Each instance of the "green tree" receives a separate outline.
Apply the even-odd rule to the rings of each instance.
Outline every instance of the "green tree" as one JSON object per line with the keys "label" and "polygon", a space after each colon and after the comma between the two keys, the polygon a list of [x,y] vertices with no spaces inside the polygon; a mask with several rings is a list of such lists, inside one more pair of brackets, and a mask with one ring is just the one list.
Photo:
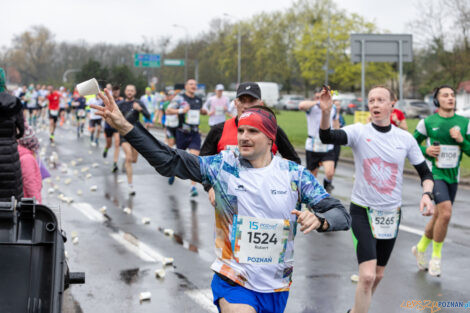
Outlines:
{"label": "green tree", "polygon": [[92,78],[96,78],[101,87],[104,87],[108,81],[109,77],[109,72],[107,68],[102,66],[101,63],[95,60],[89,59],[87,63],[82,66],[79,72],[77,72],[75,76],[77,81],[80,82],[88,80]]}

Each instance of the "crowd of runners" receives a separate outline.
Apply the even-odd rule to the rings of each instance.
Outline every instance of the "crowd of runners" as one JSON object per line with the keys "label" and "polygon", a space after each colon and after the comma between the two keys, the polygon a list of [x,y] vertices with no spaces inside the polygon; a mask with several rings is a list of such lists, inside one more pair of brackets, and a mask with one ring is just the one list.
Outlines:
{"label": "crowd of runners", "polygon": [[[215,212],[215,245],[216,259],[210,268],[215,272],[212,282],[214,303],[221,312],[284,312],[292,280],[294,253],[294,240],[298,223],[303,233],[351,230],[358,264],[359,279],[352,307],[348,312],[359,313],[368,312],[373,295],[383,277],[397,237],[401,218],[403,175],[406,158],[413,165],[421,180],[422,192],[415,200],[416,206],[425,216],[431,216],[422,237],[416,245],[410,248],[419,270],[427,270],[431,276],[441,276],[442,249],[458,187],[460,162],[464,153],[470,156],[470,135],[469,120],[455,114],[455,90],[450,86],[444,85],[434,89],[433,100],[438,112],[420,121],[413,134],[409,133],[404,114],[394,108],[397,96],[386,86],[375,86],[368,92],[369,123],[344,125],[339,104],[329,86],[323,86],[313,99],[301,102],[298,108],[306,113],[308,130],[305,146],[306,159],[303,165],[286,132],[278,126],[275,112],[263,105],[260,87],[254,82],[242,82],[236,90],[236,98],[232,104],[223,94],[224,86],[218,83],[214,95],[205,101],[196,95],[197,81],[188,79],[183,90],[169,90],[162,94],[148,87],[139,99],[135,86],[106,85],[103,93],[82,97],[76,91],[38,85],[24,86],[13,92],[23,103],[25,117],[32,127],[49,126],[50,144],[64,144],[55,138],[56,128],[68,123],[76,127],[77,138],[89,136],[90,145],[102,149],[102,157],[107,158],[109,149],[114,149],[111,173],[126,171],[129,196],[137,195],[133,183],[133,165],[141,154],[172,186],[176,178],[191,180],[190,197],[198,196],[198,183],[206,191]],[[354,156],[355,178],[348,211],[333,195],[333,179],[341,145],[350,146]],[[202,142],[200,130],[201,115],[208,115],[210,130]],[[166,142],[158,141],[148,130],[157,126],[162,127]],[[322,186],[316,178],[322,165],[325,173]],[[425,252],[432,243],[432,257],[427,261]],[[119,165],[120,149],[124,154],[124,161]],[[100,147],[100,136],[105,138],[105,147]]]}

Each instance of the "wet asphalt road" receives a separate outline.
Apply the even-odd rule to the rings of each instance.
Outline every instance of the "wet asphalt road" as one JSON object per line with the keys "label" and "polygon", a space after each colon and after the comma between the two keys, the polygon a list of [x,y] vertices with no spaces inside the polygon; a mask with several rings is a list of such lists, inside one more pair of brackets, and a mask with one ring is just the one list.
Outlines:
{"label": "wet asphalt road", "polygon": [[[169,186],[166,178],[161,176],[140,156],[134,168],[134,185],[137,192],[136,197],[128,197],[126,176],[120,169],[118,174],[111,174],[112,147],[106,160],[102,158],[103,138],[98,147],[90,147],[87,131],[84,137],[77,139],[74,127],[66,125],[56,131],[56,146],[49,145],[46,130],[38,132],[47,159],[55,151],[59,157],[55,168],[51,168],[52,177],[43,184],[43,203],[54,209],[60,217],[62,227],[68,235],[66,249],[71,271],[86,271],[86,284],[72,286],[65,296],[64,312],[98,312],[103,313],[134,312],[217,312],[211,301],[210,283],[213,275],[209,267],[214,258],[213,247],[213,210],[202,187],[198,185],[199,197],[189,197],[190,182],[177,179],[173,186]],[[459,188],[446,243],[443,249],[443,276],[435,278],[418,271],[410,249],[418,240],[428,218],[421,216],[417,206],[421,191],[417,177],[408,177],[404,179],[402,227],[384,278],[373,298],[370,312],[392,313],[399,312],[419,312],[416,308],[401,308],[403,301],[414,300],[455,301],[470,301],[470,240],[470,212],[468,205],[470,198],[468,189]],[[338,232],[329,234],[297,234],[295,246],[295,267],[292,287],[286,310],[290,313],[346,312],[353,304],[356,284],[351,282],[350,276],[358,271],[350,232]],[[335,188],[332,194],[348,206],[353,180],[353,166],[340,163],[334,181]],[[139,302],[140,292],[151,292],[151,301]],[[167,275],[162,279],[155,278],[155,271],[164,268]],[[69,204],[57,198],[61,193],[75,200]],[[442,309],[441,312],[470,312],[470,309]],[[174,258],[173,265],[163,266],[162,262],[169,257]],[[174,230],[174,236],[165,236],[164,229]],[[162,132],[153,132],[157,138],[162,139]],[[72,235],[78,237],[76,245],[72,243]],[[97,191],[89,191],[92,185],[97,185]],[[144,224],[143,218],[151,219],[149,224]],[[124,213],[124,208],[130,208],[131,214]],[[99,211],[106,205],[105,215]],[[123,159],[121,154],[119,165],[121,169]]]}

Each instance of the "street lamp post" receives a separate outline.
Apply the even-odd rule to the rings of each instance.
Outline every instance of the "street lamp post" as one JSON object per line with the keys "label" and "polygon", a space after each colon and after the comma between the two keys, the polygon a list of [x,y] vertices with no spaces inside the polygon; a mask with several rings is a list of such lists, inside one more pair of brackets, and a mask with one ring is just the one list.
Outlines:
{"label": "street lamp post", "polygon": [[237,50],[238,49],[237,71],[237,85],[239,85],[241,81],[241,27],[239,21],[236,17],[231,15],[227,13],[224,13],[224,17],[225,16],[236,19],[239,25],[238,26],[238,32],[237,36],[238,44]]}
{"label": "street lamp post", "polygon": [[178,28],[182,28],[185,32],[186,36],[185,43],[185,55],[184,74],[184,82],[188,81],[187,80],[187,66],[188,50],[188,46],[189,34],[188,29],[184,26],[178,24],[174,24],[171,26]]}

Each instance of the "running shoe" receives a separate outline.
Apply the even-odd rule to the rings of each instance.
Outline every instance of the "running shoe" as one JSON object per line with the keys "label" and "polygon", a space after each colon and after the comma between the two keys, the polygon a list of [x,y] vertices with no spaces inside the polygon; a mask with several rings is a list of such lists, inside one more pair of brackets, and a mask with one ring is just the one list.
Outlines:
{"label": "running shoe", "polygon": [[97,146],[96,142],[92,141],[94,142],[91,142],[91,145],[92,147],[96,147]]}
{"label": "running shoe", "polygon": [[49,138],[50,142],[53,143],[54,141],[54,136],[52,133]]}
{"label": "running shoe", "polygon": [[116,173],[118,171],[118,167],[116,163],[114,163],[112,169],[112,173]]}
{"label": "running shoe", "polygon": [[106,159],[108,150],[106,147],[103,151],[103,155],[102,153],[104,159],[105,157]]}
{"label": "running shoe", "polygon": [[334,188],[335,187],[331,184],[329,184],[324,187],[327,193],[331,194],[331,193]]}
{"label": "running shoe", "polygon": [[191,197],[195,197],[198,196],[198,192],[197,191],[196,186],[192,186],[190,190],[190,195]]}
{"label": "running shoe", "polygon": [[171,185],[174,183],[175,179],[175,178],[176,177],[172,176],[168,178],[168,184]]}
{"label": "running shoe", "polygon": [[419,252],[416,245],[412,247],[412,252],[416,259],[418,268],[419,270],[424,271],[428,269],[427,264],[428,266],[428,263],[426,259],[425,252]]}
{"label": "running shoe", "polygon": [[132,185],[128,185],[128,192],[130,196],[135,196],[136,194],[136,193],[133,186]]}
{"label": "running shoe", "polygon": [[428,271],[431,276],[440,277],[441,273],[441,259],[439,258],[433,257],[429,262],[429,267]]}

